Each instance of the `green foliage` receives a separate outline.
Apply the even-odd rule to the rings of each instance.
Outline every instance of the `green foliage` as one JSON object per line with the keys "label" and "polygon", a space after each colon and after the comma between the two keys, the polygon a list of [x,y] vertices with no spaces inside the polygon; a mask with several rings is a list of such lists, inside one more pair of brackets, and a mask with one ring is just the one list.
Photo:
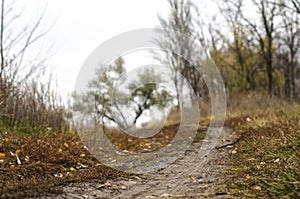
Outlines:
{"label": "green foliage", "polygon": [[[73,93],[74,101],[74,110],[79,113],[93,115],[97,122],[103,125],[111,123],[117,124],[120,128],[128,128],[134,126],[138,120],[145,111],[155,107],[162,109],[168,106],[173,101],[173,96],[159,84],[162,83],[162,79],[160,75],[155,73],[153,69],[146,68],[146,69],[139,71],[137,77],[138,79],[129,83],[125,89],[120,84],[124,84],[125,74],[124,61],[122,58],[118,58],[113,64],[104,69],[100,68],[95,71],[96,76],[88,85],[88,92],[79,94]],[[129,112],[130,116],[124,114]]]}
{"label": "green foliage", "polygon": [[135,108],[134,109],[136,116],[133,123],[135,124],[137,120],[144,111],[151,108],[151,107],[156,106],[160,108],[164,108],[168,106],[171,101],[173,100],[173,96],[166,90],[158,85],[160,84],[158,83],[162,82],[161,77],[159,74],[155,74],[153,69],[146,68],[145,70],[141,71],[138,75],[139,80],[131,83],[130,83],[128,87],[131,92],[131,96],[130,101],[134,104]]}

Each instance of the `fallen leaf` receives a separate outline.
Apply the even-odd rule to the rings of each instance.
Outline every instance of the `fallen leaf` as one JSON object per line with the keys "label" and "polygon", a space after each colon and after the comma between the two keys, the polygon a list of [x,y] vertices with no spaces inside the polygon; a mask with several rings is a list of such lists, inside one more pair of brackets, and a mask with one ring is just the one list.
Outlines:
{"label": "fallen leaf", "polygon": [[127,188],[127,187],[123,185],[122,187],[121,185],[121,189],[126,190]]}
{"label": "fallen leaf", "polygon": [[104,183],[105,186],[111,186],[111,183],[107,181],[107,182]]}
{"label": "fallen leaf", "polygon": [[250,177],[250,175],[248,174],[244,174],[244,177],[247,179],[251,178]]}
{"label": "fallen leaf", "polygon": [[141,180],[141,178],[137,176],[132,177],[136,179],[138,180]]}
{"label": "fallen leaf", "polygon": [[199,188],[205,189],[209,187],[209,185],[205,184],[201,185],[200,184]]}
{"label": "fallen leaf", "polygon": [[66,143],[64,143],[64,146],[67,148],[70,146]]}
{"label": "fallen leaf", "polygon": [[62,178],[63,176],[64,175],[60,173],[58,174],[54,174],[55,177]]}
{"label": "fallen leaf", "polygon": [[122,147],[122,143],[118,143],[117,145],[118,147]]}
{"label": "fallen leaf", "polygon": [[77,170],[73,167],[70,167],[70,171],[75,171]]}
{"label": "fallen leaf", "polygon": [[25,156],[25,161],[28,162],[29,162],[29,156]]}
{"label": "fallen leaf", "polygon": [[97,189],[100,189],[106,186],[104,184],[100,184],[102,185],[97,186]]}
{"label": "fallen leaf", "polygon": [[231,153],[232,154],[236,154],[237,152],[237,148],[236,148],[232,150]]}
{"label": "fallen leaf", "polygon": [[0,153],[0,158],[5,158],[6,154],[4,153]]}
{"label": "fallen leaf", "polygon": [[261,191],[262,190],[261,186],[254,186],[253,189],[259,191]]}
{"label": "fallen leaf", "polygon": [[144,198],[158,198],[155,196],[153,196],[149,195],[151,196],[147,196]]}
{"label": "fallen leaf", "polygon": [[189,177],[192,183],[193,182],[197,182],[197,179],[192,176],[189,176]]}

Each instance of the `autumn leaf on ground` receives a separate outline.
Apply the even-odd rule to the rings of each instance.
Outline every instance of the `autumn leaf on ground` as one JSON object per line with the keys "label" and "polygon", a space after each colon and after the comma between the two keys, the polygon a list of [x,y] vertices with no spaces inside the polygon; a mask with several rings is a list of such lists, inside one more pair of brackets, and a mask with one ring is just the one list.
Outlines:
{"label": "autumn leaf on ground", "polygon": [[237,152],[237,148],[236,148],[232,150],[231,153],[232,154],[236,154]]}
{"label": "autumn leaf on ground", "polygon": [[261,186],[254,186],[253,189],[259,191],[261,191],[262,190]]}
{"label": "autumn leaf on ground", "polygon": [[193,182],[198,182],[198,180],[192,176],[189,176],[189,177],[192,183]]}
{"label": "autumn leaf on ground", "polygon": [[0,153],[0,157],[1,159],[5,158],[6,154],[4,153]]}
{"label": "autumn leaf on ground", "polygon": [[244,174],[244,177],[247,179],[251,178],[250,177],[250,175],[248,174]]}

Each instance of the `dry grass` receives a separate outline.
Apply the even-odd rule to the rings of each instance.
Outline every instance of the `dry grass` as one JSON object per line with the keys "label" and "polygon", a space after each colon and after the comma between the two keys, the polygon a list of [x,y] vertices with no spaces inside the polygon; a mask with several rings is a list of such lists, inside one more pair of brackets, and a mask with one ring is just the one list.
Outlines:
{"label": "dry grass", "polygon": [[[103,183],[110,179],[116,179],[126,177],[129,175],[105,166],[99,163],[85,148],[78,136],[61,134],[44,136],[42,135],[17,135],[6,133],[0,133],[0,151],[1,155],[0,170],[0,198],[13,198],[36,197],[43,195],[58,193],[62,191],[59,186],[71,183],[90,182],[95,182]],[[20,161],[17,161],[17,155]]]}
{"label": "dry grass", "polygon": [[234,176],[228,180],[229,191],[232,195],[245,198],[300,198],[300,170],[299,166],[300,158],[300,105],[288,105],[283,106],[254,111],[248,111],[242,118],[234,117],[227,120],[227,124],[232,126],[242,137],[236,146],[235,150],[237,153],[231,154],[233,165],[230,175]]}
{"label": "dry grass", "polygon": [[263,109],[280,105],[285,105],[289,103],[284,99],[275,96],[271,97],[265,92],[250,92],[246,94],[242,94],[228,95],[228,101],[227,105],[229,110],[232,111],[236,111],[258,109]]}
{"label": "dry grass", "polygon": [[[269,102],[264,94],[250,94],[243,97],[231,98],[227,118],[225,124],[243,136],[236,146],[236,153],[231,155],[233,166],[228,179],[228,192],[235,196],[241,197],[282,198],[280,197],[293,198],[300,197],[299,193],[300,169],[299,171],[300,153],[300,105],[289,105],[281,100],[273,98]],[[60,192],[57,186],[66,184],[93,181],[104,182],[109,179],[128,177],[128,174],[122,173],[99,164],[85,149],[78,136],[72,135],[50,135],[46,136],[40,135],[17,135],[1,133],[0,138],[0,155],[6,154],[4,158],[0,157],[4,161],[0,163],[0,197],[9,197],[16,198],[32,196],[38,196],[51,193]],[[156,136],[149,139],[138,139],[113,133],[109,135],[114,144],[123,143],[118,147],[133,151],[144,151],[145,148],[155,150],[169,143],[177,131],[179,114],[172,112],[169,116],[165,128]],[[201,126],[207,126],[210,121],[209,110],[206,110],[207,116],[202,117],[200,121]],[[205,135],[201,129],[198,133],[195,141],[200,141]],[[16,161],[16,157],[11,153],[17,153],[21,161],[20,166]],[[209,109],[209,102],[202,102],[201,107]],[[83,169],[83,165],[89,167]]]}

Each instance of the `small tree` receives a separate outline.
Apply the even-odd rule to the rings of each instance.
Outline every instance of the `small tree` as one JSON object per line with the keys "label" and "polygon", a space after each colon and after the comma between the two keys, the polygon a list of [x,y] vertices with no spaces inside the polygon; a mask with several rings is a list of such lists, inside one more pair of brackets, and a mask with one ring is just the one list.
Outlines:
{"label": "small tree", "polygon": [[142,115],[144,111],[149,109],[152,107],[156,106],[159,108],[163,108],[167,107],[169,103],[173,100],[173,96],[166,90],[158,85],[160,84],[158,83],[162,82],[162,80],[160,75],[154,73],[153,69],[146,68],[144,71],[140,72],[138,76],[139,80],[136,82],[132,82],[128,87],[132,94],[132,95],[130,99],[134,107],[135,116],[132,124],[136,124],[138,118]]}
{"label": "small tree", "polygon": [[164,56],[155,55],[157,59],[163,64],[168,65],[171,71],[171,78],[175,87],[176,91],[176,99],[178,104],[177,109],[180,105],[180,100],[185,81],[185,78],[191,86],[194,92],[197,97],[202,97],[202,87],[200,86],[201,76],[196,68],[200,60],[197,60],[200,53],[198,51],[200,45],[197,43],[199,39],[197,36],[197,31],[195,26],[196,22],[192,15],[197,13],[196,6],[190,0],[186,1],[182,0],[167,0],[170,8],[170,12],[167,19],[159,17],[160,24],[162,29],[162,36],[155,41],[156,45],[166,52]]}
{"label": "small tree", "polygon": [[125,62],[122,58],[118,58],[114,63],[105,69],[101,68],[96,70],[96,78],[89,82],[88,86],[88,90],[86,93],[78,94],[74,93],[74,110],[82,114],[88,114],[93,117],[95,123],[97,124],[104,125],[115,124],[119,127],[125,129],[135,126],[138,120],[145,111],[150,109],[155,106],[159,108],[165,108],[173,99],[169,92],[160,86],[159,85],[162,81],[160,75],[154,73],[154,71],[150,69],[141,70],[138,74],[138,80],[129,83],[127,87],[121,90],[119,83],[124,83],[124,76],[126,71],[124,67]]}

